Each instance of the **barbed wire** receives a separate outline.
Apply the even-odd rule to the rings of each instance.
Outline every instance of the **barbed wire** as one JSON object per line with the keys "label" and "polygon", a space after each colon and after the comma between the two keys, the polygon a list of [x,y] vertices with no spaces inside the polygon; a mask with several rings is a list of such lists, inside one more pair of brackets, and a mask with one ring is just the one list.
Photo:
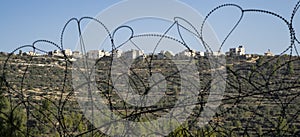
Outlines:
{"label": "barbed wire", "polygon": [[[210,45],[205,41],[203,31],[206,24],[211,15],[225,7],[238,8],[242,14],[221,43],[218,51],[219,53],[227,40],[234,32],[246,14],[257,13],[270,15],[284,22],[290,34],[290,43],[287,48],[278,55],[272,57],[264,56],[259,56],[248,59],[240,57],[226,56],[226,64],[216,62],[221,66],[226,67],[227,75],[225,79],[227,84],[222,103],[215,115],[203,128],[196,124],[201,118],[201,113],[204,109],[212,84],[213,78],[211,74],[209,59],[204,57],[190,58],[189,61],[195,60],[199,71],[200,81],[199,85],[204,85],[199,92],[197,106],[184,124],[168,136],[300,136],[299,104],[300,88],[299,77],[300,65],[297,47],[300,43],[296,36],[296,32],[293,23],[297,12],[300,6],[300,0],[295,6],[289,19],[270,11],[258,9],[245,9],[236,4],[223,4],[210,11],[203,20],[200,31],[190,22],[182,17],[174,17],[174,22],[161,34],[135,34],[134,28],[127,26],[119,26],[112,32],[99,20],[91,17],[71,18],[63,27],[60,37],[60,44],[47,40],[38,40],[29,45],[25,45],[17,48],[8,55],[1,54],[2,72],[1,79],[0,114],[1,136],[106,136],[98,130],[104,128],[112,123],[99,127],[95,127],[94,111],[99,109],[94,106],[92,89],[88,89],[89,99],[92,104],[92,120],[87,119],[76,101],[76,91],[82,87],[72,87],[72,70],[78,67],[64,51],[64,35],[68,25],[72,22],[76,22],[80,44],[80,49],[83,54],[87,55],[86,46],[82,34],[81,21],[88,20],[98,23],[105,31],[111,43],[111,56],[100,58],[94,63],[94,67],[90,67],[89,59],[85,55],[81,61],[85,64],[84,68],[91,74],[95,69],[98,75],[96,81],[91,81],[92,75],[83,75],[87,82],[79,86],[84,86],[96,82],[100,95],[106,99],[111,112],[119,115],[124,119],[131,121],[151,121],[167,113],[174,106],[174,102],[179,100],[176,92],[180,92],[179,79],[193,83],[190,79],[183,79],[178,75],[181,70],[173,69],[174,61],[169,57],[159,60],[155,53],[162,40],[166,39],[176,42],[192,53],[192,49],[183,36],[181,28],[200,40],[204,49],[209,52],[213,52]],[[126,64],[130,72],[124,76],[130,77],[129,83],[140,94],[147,93],[150,89],[166,80],[170,94],[153,106],[149,107],[139,107],[128,104],[116,94],[116,89],[111,80],[114,51],[120,48],[130,41],[137,49],[142,50],[134,40],[138,38],[149,38],[154,37],[160,38],[151,55],[147,55],[144,60],[137,60],[133,64]],[[36,44],[49,44],[61,52],[63,57],[41,57],[28,55],[24,56],[12,54],[25,48],[31,48],[33,52],[38,51],[44,53],[48,53]],[[129,39],[119,45],[115,45],[115,33],[121,29],[129,29],[131,33]],[[158,71],[164,74],[165,78],[149,86],[148,78]],[[179,39],[168,34],[171,28],[177,28]],[[185,108],[194,104],[185,104],[177,107]],[[183,21],[190,26],[183,25],[178,21]],[[162,135],[154,131],[151,135]],[[290,51],[289,55],[285,55],[286,51]],[[124,131],[123,135],[127,135],[128,131]],[[294,50],[297,56],[292,56]],[[121,62],[126,63],[125,58]],[[85,111],[90,111],[87,107]],[[82,70],[80,73],[85,74]]]}

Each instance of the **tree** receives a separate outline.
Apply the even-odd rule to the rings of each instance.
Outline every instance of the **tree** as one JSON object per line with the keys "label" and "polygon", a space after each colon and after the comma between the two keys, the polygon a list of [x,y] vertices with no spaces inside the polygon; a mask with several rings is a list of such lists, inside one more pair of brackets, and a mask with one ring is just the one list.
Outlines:
{"label": "tree", "polygon": [[290,75],[294,74],[294,67],[293,62],[289,62],[287,68],[287,74]]}
{"label": "tree", "polygon": [[264,62],[264,57],[259,57],[259,58],[256,62],[256,66],[261,66]]}
{"label": "tree", "polygon": [[261,125],[257,125],[255,126],[257,134],[257,135],[262,136],[263,134],[262,128]]}
{"label": "tree", "polygon": [[278,118],[276,129],[276,134],[279,136],[285,136],[286,132],[288,129],[289,128],[288,125],[287,119],[281,116]]}
{"label": "tree", "polygon": [[2,77],[0,77],[0,136],[20,137],[25,136],[24,134],[25,128],[25,114],[20,107],[14,107],[5,95],[4,93],[9,89],[5,86],[4,81]]}
{"label": "tree", "polygon": [[242,128],[242,125],[240,120],[236,120],[235,122],[234,120],[234,126],[238,128]]}

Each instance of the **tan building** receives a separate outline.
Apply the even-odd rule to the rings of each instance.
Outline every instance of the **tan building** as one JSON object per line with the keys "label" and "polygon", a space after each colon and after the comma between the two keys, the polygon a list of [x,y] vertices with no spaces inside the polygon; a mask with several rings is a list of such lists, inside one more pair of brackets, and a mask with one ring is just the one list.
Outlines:
{"label": "tan building", "polygon": [[268,51],[265,53],[263,54],[266,56],[274,56],[274,55],[270,50],[269,48]]}
{"label": "tan building", "polygon": [[73,55],[74,58],[81,58],[82,56],[82,54],[78,51],[73,51],[72,55]]}
{"label": "tan building", "polygon": [[122,55],[122,57],[129,59],[134,59],[140,56],[143,56],[144,54],[144,52],[140,50],[136,50],[132,49],[132,50],[124,52]]}
{"label": "tan building", "polygon": [[93,59],[98,59],[104,56],[110,56],[110,53],[103,50],[91,50],[87,52],[87,54],[88,58]]}

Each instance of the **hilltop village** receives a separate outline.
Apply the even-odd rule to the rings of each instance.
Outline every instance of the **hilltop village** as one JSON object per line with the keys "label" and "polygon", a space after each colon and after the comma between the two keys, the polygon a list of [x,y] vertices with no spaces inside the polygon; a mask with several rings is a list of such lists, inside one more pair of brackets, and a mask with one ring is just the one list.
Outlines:
{"label": "hilltop village", "polygon": [[[37,52],[32,51],[26,52],[19,51],[18,55],[40,56],[52,56],[61,57],[65,56],[75,58],[73,59],[79,58],[86,57],[90,59],[98,59],[105,56],[110,56],[112,55],[117,58],[122,57],[127,58],[134,59],[138,57],[146,57],[147,53],[146,53],[142,50],[130,49],[132,50],[125,51],[119,50],[115,50],[112,52],[107,51],[103,50],[90,50],[85,53],[83,53],[79,51],[73,51],[70,49],[66,49],[62,50],[57,50],[51,51],[47,53],[41,54]],[[258,55],[252,54],[246,54],[246,51],[244,46],[239,46],[235,48],[230,48],[225,54],[221,52],[213,52],[205,51],[207,52],[192,50],[185,50],[175,54],[170,51],[161,51],[157,54],[158,58],[162,58],[166,56],[169,57],[173,57],[178,59],[182,58],[193,57],[195,58],[209,56],[209,55],[214,56],[218,56],[237,57],[241,57],[247,59]],[[268,51],[264,53],[264,56],[274,56],[274,54],[269,49]],[[148,53],[149,55],[152,53]]]}

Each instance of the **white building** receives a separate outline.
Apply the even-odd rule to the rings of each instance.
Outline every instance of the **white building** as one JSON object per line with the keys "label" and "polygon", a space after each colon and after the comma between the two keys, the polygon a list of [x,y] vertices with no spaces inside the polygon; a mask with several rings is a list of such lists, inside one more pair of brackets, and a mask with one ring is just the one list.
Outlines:
{"label": "white building", "polygon": [[204,56],[218,56],[225,55],[221,52],[206,52],[205,51]]}
{"label": "white building", "polygon": [[198,56],[202,56],[201,57],[205,56],[205,52],[197,51],[199,52],[196,52],[197,57]]}
{"label": "white building", "polygon": [[49,54],[49,55],[54,56],[63,56],[63,53],[59,50],[53,50],[55,51],[51,51]]}
{"label": "white building", "polygon": [[27,55],[32,56],[36,56],[36,52],[32,51],[30,51],[26,53]]}
{"label": "white building", "polygon": [[136,50],[132,49],[132,50],[124,52],[122,55],[122,57],[129,59],[134,59],[140,56],[143,56],[144,54],[144,52],[140,50]]}
{"label": "white building", "polygon": [[72,56],[75,58],[82,58],[82,55],[80,51],[73,51]]}
{"label": "white building", "polygon": [[196,51],[194,50],[189,50],[187,49],[183,51],[178,53],[178,54],[175,55],[180,58],[191,57],[195,57],[196,55]]}
{"label": "white building", "polygon": [[66,49],[62,51],[64,52],[63,53],[67,56],[72,56],[72,50],[70,49]]}
{"label": "white building", "polygon": [[104,56],[110,56],[110,53],[103,50],[91,50],[87,52],[87,57],[91,59],[98,59]]}
{"label": "white building", "polygon": [[240,46],[236,48],[231,48],[230,47],[229,52],[226,53],[227,55],[232,56],[240,56],[245,55],[245,48],[242,46]]}
{"label": "white building", "polygon": [[122,56],[122,51],[120,50],[113,50],[112,55],[113,53],[113,57],[118,58]]}
{"label": "white building", "polygon": [[159,59],[163,59],[167,56],[169,56],[173,57],[175,55],[170,51],[166,51],[162,50],[161,52],[157,54],[157,58]]}

